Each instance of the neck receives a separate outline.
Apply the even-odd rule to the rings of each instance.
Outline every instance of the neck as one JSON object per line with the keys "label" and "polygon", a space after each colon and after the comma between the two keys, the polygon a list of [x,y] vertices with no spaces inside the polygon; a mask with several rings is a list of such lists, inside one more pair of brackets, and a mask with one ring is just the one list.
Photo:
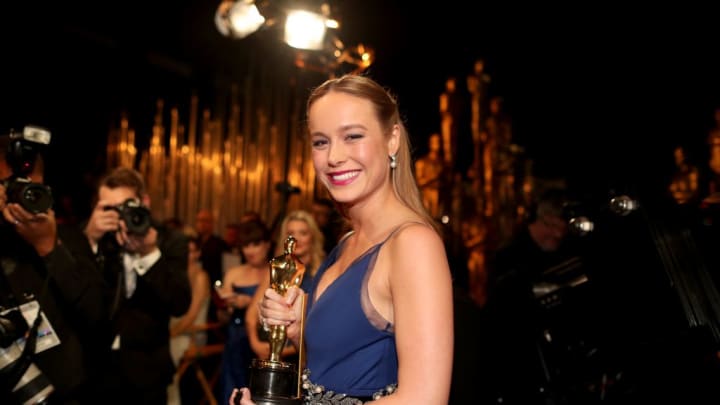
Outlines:
{"label": "neck", "polygon": [[252,270],[256,270],[261,271],[267,269],[267,263],[263,263],[262,265],[255,265],[247,264],[247,267]]}
{"label": "neck", "polygon": [[302,263],[307,265],[311,265],[312,258],[312,254],[310,253],[308,253],[299,257],[298,257]]}
{"label": "neck", "polygon": [[388,184],[368,197],[355,203],[346,205],[346,213],[351,223],[353,229],[358,233],[361,229],[365,229],[371,232],[377,227],[382,227],[383,224],[392,223],[392,220],[388,221],[394,214],[398,212],[399,201],[395,195],[391,185]]}

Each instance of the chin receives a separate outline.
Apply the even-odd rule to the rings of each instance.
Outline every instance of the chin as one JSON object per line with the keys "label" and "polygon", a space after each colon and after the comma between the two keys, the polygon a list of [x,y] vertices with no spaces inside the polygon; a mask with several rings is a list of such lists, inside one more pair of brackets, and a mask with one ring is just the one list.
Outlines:
{"label": "chin", "polygon": [[349,192],[345,190],[340,190],[337,188],[333,189],[329,187],[329,191],[331,195],[333,200],[337,203],[344,204],[346,204],[354,200],[353,196],[351,196]]}

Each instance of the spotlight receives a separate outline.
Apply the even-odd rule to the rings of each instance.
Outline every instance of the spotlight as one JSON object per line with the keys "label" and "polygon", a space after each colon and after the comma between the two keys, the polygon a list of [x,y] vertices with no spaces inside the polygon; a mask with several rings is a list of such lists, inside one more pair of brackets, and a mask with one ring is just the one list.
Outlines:
{"label": "spotlight", "polygon": [[618,215],[625,216],[639,208],[639,203],[635,200],[631,199],[630,197],[625,195],[614,197],[610,200],[610,210]]}
{"label": "spotlight", "polygon": [[594,230],[594,222],[585,216],[577,216],[579,217],[574,217],[569,220],[568,224],[571,231],[576,234],[582,236],[586,235]]}
{"label": "spotlight", "polygon": [[242,39],[262,29],[269,29],[273,27],[283,30],[283,42],[295,50],[295,64],[300,68],[317,71],[333,75],[339,70],[349,70],[353,73],[359,73],[365,70],[374,62],[375,54],[371,48],[362,44],[346,48],[337,36],[337,31],[340,27],[340,22],[332,17],[330,6],[326,3],[311,5],[304,9],[296,8],[301,6],[295,3],[290,10],[287,6],[290,2],[278,0],[222,0],[215,14],[215,24],[222,35],[236,39]]}
{"label": "spotlight", "polygon": [[266,20],[260,13],[254,1],[255,0],[223,0],[216,11],[215,22],[218,29],[223,35],[239,39],[245,38],[260,29]]}
{"label": "spotlight", "polygon": [[327,19],[323,15],[313,12],[305,10],[292,10],[288,12],[287,18],[285,23],[284,40],[288,45],[294,48],[308,50],[323,50],[325,47],[325,36],[327,28],[326,23]]}

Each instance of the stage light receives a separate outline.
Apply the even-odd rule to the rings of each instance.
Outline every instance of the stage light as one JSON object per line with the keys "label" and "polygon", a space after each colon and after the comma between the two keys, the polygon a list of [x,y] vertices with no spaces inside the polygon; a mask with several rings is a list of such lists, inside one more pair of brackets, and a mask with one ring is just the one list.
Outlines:
{"label": "stage light", "polygon": [[222,35],[237,39],[243,39],[261,30],[276,27],[283,30],[282,40],[296,52],[295,65],[303,69],[317,71],[332,75],[343,73],[360,73],[369,67],[374,61],[374,51],[369,47],[362,44],[346,47],[338,37],[337,31],[340,27],[340,22],[332,18],[329,3],[308,5],[300,10],[295,2],[292,9],[286,6],[287,2],[280,0],[222,0],[216,12],[215,21],[217,28]]}
{"label": "stage light", "polygon": [[261,15],[254,1],[255,0],[223,0],[216,11],[215,22],[218,29],[224,36],[228,36],[239,39],[245,38],[260,29],[266,21],[265,17]]}
{"label": "stage light", "polygon": [[586,235],[594,230],[594,222],[585,216],[577,216],[579,217],[574,217],[569,220],[568,224],[571,231],[576,234],[582,236]]}
{"label": "stage light", "polygon": [[619,215],[624,216],[639,208],[639,203],[628,196],[624,195],[613,197],[610,201],[610,207],[611,211]]}
{"label": "stage light", "polygon": [[327,28],[326,23],[326,18],[318,13],[302,10],[292,10],[288,12],[285,24],[284,37],[284,41],[290,46],[298,49],[311,50],[321,50],[325,48],[325,41]]}

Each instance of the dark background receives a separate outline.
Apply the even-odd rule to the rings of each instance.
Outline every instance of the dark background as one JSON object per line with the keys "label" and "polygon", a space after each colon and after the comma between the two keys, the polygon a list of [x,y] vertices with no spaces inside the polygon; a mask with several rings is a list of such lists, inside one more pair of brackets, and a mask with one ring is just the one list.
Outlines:
{"label": "dark background", "polygon": [[[491,94],[502,96],[513,119],[515,142],[525,147],[539,177],[564,177],[581,186],[602,187],[615,182],[640,184],[662,193],[673,167],[672,146],[682,144],[689,148],[690,159],[704,170],[707,158],[706,135],[713,122],[713,108],[720,103],[720,64],[715,54],[719,36],[705,10],[659,9],[583,9],[522,6],[501,8],[458,1],[422,6],[412,2],[344,0],[332,3],[342,24],[340,35],[347,45],[361,42],[376,49],[376,62],[367,72],[397,95],[418,155],[425,152],[427,135],[439,129],[438,100],[447,76],[456,76],[461,90],[476,58],[485,58],[487,72],[492,76]],[[96,2],[3,4],[0,34],[3,67],[0,76],[0,127],[4,131],[31,123],[48,127],[53,132],[49,180],[57,189],[74,191],[83,175],[100,169],[108,129],[117,126],[121,112],[126,112],[140,137],[148,135],[158,98],[166,99],[166,105],[186,105],[192,92],[199,94],[201,102],[211,106],[217,90],[241,80],[251,48],[262,42],[254,37],[238,40],[221,37],[212,20],[219,1]]]}

